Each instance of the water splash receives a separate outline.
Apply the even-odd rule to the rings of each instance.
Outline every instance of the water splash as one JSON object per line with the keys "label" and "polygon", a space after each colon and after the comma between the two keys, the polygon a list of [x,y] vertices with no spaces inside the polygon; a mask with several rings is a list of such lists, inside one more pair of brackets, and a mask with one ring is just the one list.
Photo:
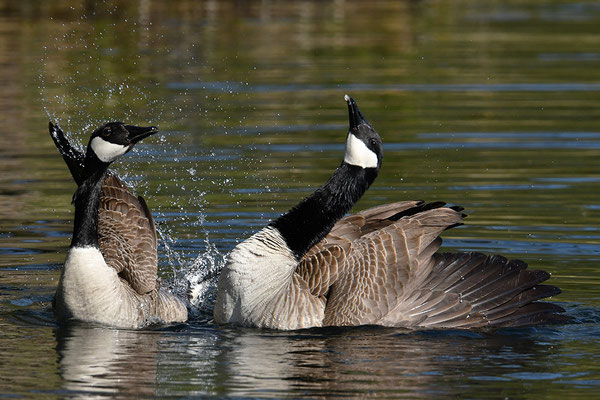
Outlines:
{"label": "water splash", "polygon": [[188,282],[187,292],[189,302],[193,308],[193,316],[205,315],[212,316],[212,310],[216,295],[218,276],[226,261],[226,255],[220,253],[216,246],[209,241],[208,233],[205,237],[206,251],[195,260],[186,270],[184,276],[186,282]]}

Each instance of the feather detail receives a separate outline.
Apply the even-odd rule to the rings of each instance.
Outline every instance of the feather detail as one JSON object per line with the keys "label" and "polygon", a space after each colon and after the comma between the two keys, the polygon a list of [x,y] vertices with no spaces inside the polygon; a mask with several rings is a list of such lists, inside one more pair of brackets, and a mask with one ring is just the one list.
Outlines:
{"label": "feather detail", "polygon": [[150,292],[156,287],[157,271],[157,240],[153,219],[147,206],[142,198],[133,196],[121,181],[113,175],[108,175],[103,182],[99,213],[99,245],[107,264],[115,269],[137,293],[142,294]]}

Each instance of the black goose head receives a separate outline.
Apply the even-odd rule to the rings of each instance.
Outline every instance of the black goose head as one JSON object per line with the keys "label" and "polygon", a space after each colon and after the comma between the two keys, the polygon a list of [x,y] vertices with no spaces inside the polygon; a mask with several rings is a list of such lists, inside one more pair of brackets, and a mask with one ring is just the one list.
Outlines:
{"label": "black goose head", "polygon": [[344,161],[348,164],[364,168],[379,170],[381,166],[383,157],[383,148],[382,141],[379,135],[371,125],[365,119],[359,109],[354,99],[345,94],[345,99],[348,105],[349,117],[349,131],[346,144],[346,151]]}
{"label": "black goose head", "polygon": [[86,158],[94,157],[103,163],[109,164],[132,149],[135,144],[141,140],[159,131],[155,126],[143,127],[131,125],[127,125],[121,122],[110,122],[100,127],[93,132],[88,145]]}

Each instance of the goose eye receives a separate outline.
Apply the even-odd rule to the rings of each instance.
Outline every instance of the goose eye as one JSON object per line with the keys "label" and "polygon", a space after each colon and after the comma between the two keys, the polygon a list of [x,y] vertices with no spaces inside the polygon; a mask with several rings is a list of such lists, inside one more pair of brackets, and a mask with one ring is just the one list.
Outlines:
{"label": "goose eye", "polygon": [[370,139],[370,143],[372,146],[376,146],[377,144],[377,143],[376,139],[372,138]]}
{"label": "goose eye", "polygon": [[112,131],[110,127],[108,127],[104,129],[102,133],[102,136],[105,137],[109,136],[112,132]]}

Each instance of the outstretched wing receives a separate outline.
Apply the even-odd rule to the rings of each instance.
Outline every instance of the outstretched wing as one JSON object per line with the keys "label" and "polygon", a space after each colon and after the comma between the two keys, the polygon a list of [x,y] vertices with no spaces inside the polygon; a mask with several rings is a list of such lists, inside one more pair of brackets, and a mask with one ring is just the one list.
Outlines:
{"label": "outstretched wing", "polygon": [[444,230],[460,224],[463,217],[460,207],[444,207],[444,203],[402,202],[380,206],[343,218],[325,239],[313,248],[302,260],[296,272],[307,283],[312,294],[326,301],[323,325],[355,325],[374,324],[390,326],[444,328],[469,328],[523,326],[564,321],[561,306],[537,301],[561,293],[557,287],[539,284],[550,277],[546,272],[528,270],[524,262],[517,260],[510,261],[500,256],[488,256],[478,253],[437,254],[442,242],[439,236]]}
{"label": "outstretched wing", "polygon": [[398,308],[411,301],[415,291],[422,289],[434,266],[432,257],[441,245],[440,233],[449,227],[460,223],[464,215],[452,208],[442,207],[443,203],[433,203],[428,205],[417,204],[414,209],[403,210],[399,219],[393,222],[393,217],[388,218],[387,226],[371,231],[352,244],[352,249],[347,258],[347,264],[339,278],[331,287],[325,312],[324,325],[352,325],[375,324],[406,326],[412,326],[419,323],[398,312]]}
{"label": "outstretched wing", "polygon": [[157,273],[157,240],[154,222],[151,213],[142,197],[133,196],[123,182],[113,175],[108,174],[103,184],[99,210],[99,222],[98,227],[100,248],[107,264],[114,268],[132,287],[139,294],[147,293],[155,289]]}
{"label": "outstretched wing", "polygon": [[296,273],[301,279],[307,283],[311,294],[320,297],[327,295],[331,286],[337,281],[343,268],[348,268],[347,257],[351,252],[353,244],[363,236],[373,231],[392,224],[402,213],[424,204],[420,201],[408,201],[387,204],[371,208],[345,217],[338,221],[327,236],[320,242],[311,248],[299,263]]}

